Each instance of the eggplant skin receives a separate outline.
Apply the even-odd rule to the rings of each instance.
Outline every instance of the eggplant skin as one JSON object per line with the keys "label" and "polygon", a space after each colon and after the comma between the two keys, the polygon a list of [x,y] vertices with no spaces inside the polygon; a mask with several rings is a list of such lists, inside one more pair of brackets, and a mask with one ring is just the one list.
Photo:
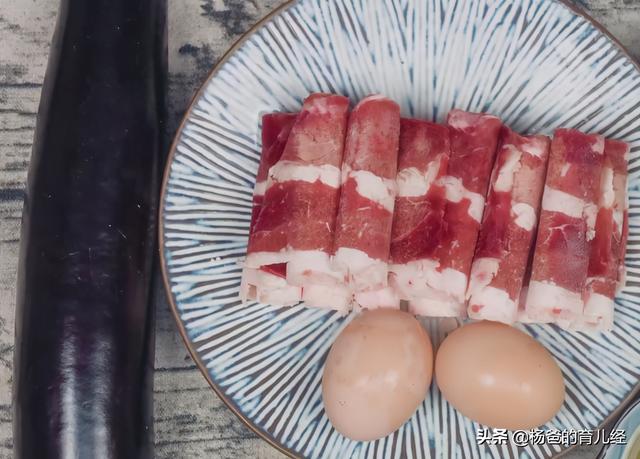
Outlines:
{"label": "eggplant skin", "polygon": [[164,99],[167,69],[165,0],[62,0],[42,95],[27,186],[23,218],[16,316],[16,348],[14,358],[14,457],[30,459],[65,458],[153,458],[152,398],[153,342],[153,308],[151,304],[151,285],[154,263],[159,170],[163,141]]}

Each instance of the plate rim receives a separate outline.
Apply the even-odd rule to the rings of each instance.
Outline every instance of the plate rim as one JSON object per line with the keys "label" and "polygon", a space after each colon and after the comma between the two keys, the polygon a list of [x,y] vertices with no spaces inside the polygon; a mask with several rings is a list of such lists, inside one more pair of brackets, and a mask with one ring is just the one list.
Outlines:
{"label": "plate rim", "polygon": [[295,4],[299,0],[288,0],[263,17],[238,38],[211,69],[204,80],[193,94],[185,112],[173,136],[166,160],[161,185],[161,189],[158,212],[158,246],[160,261],[161,276],[170,311],[184,344],[196,366],[214,392],[232,413],[244,423],[250,430],[277,450],[289,457],[296,459],[301,458],[292,451],[265,433],[239,410],[222,389],[213,381],[193,344],[190,340],[180,314],[171,288],[165,254],[164,216],[165,206],[168,190],[168,185],[171,168],[177,151],[177,147],[184,128],[196,105],[203,95],[210,82],[213,78],[239,48],[256,32],[267,22]]}
{"label": "plate rim", "polygon": [[[211,388],[229,409],[253,432],[281,453],[295,459],[302,458],[262,430],[240,411],[221,388],[213,381],[193,344],[189,338],[180,314],[171,288],[165,254],[164,214],[171,169],[182,133],[186,124],[190,119],[196,104],[200,100],[211,81],[239,48],[268,22],[302,0],[287,0],[260,19],[237,39],[214,65],[192,96],[174,134],[168,152],[162,177],[158,216],[158,248],[162,281],[172,317],[185,346],[196,366]],[[640,61],[633,57],[627,48],[610,31],[583,8],[577,5],[571,0],[550,0],[563,6],[587,21],[614,44],[636,69],[640,74]],[[638,381],[632,390],[597,428],[601,429],[615,422],[619,422],[623,413],[640,401],[635,399],[640,393],[640,381]],[[579,445],[571,445],[560,451],[555,457],[560,459]],[[601,448],[599,454],[605,449]]]}
{"label": "plate rim", "polygon": [[[620,416],[616,422],[611,424],[611,429],[615,429],[621,426],[625,420],[625,418],[635,411],[635,410],[640,408],[640,399],[638,399],[629,404],[624,411]],[[604,446],[600,451],[596,458],[597,459],[605,459],[611,449],[613,445],[609,444]]]}

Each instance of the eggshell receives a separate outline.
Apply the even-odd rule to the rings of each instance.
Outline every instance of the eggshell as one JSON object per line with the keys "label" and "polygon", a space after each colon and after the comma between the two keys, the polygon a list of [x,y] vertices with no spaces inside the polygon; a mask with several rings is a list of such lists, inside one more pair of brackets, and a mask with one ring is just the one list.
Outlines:
{"label": "eggshell", "polygon": [[432,346],[428,334],[421,325],[412,315],[398,310],[378,309],[361,313],[339,334],[328,355],[323,373],[322,392],[326,414],[335,428],[345,436],[354,440],[368,441],[383,437],[393,432],[408,420],[426,396],[432,378],[433,362]]}
{"label": "eggshell", "polygon": [[512,429],[530,429],[546,423],[558,412],[564,402],[565,394],[564,380],[561,371],[553,358],[545,348],[533,338],[521,331],[505,324],[484,321],[464,326],[452,332],[443,342],[437,352],[435,371],[436,382],[444,397],[461,413],[473,420],[490,427]]}

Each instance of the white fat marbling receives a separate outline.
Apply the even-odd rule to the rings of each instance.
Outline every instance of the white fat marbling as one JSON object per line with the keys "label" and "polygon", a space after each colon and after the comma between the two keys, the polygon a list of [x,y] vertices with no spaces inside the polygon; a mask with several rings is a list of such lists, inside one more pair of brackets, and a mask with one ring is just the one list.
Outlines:
{"label": "white fat marbling", "polygon": [[372,201],[377,203],[393,214],[396,194],[396,181],[380,177],[369,171],[357,170],[353,170],[345,165],[342,172],[342,179],[343,183],[350,179],[355,180],[357,192],[362,196]]}
{"label": "white fat marbling", "polygon": [[441,157],[429,163],[425,172],[422,171],[415,167],[411,167],[400,170],[397,175],[398,197],[418,197],[426,195],[436,180],[441,167]]}
{"label": "white fat marbling", "polygon": [[602,171],[601,180],[600,199],[599,206],[605,208],[610,208],[614,206],[615,197],[614,184],[614,174],[613,169],[609,167],[605,167]]}
{"label": "white fat marbling", "polygon": [[522,153],[512,145],[507,145],[506,147],[509,151],[507,159],[498,172],[493,188],[497,192],[509,192],[512,190],[514,183],[515,175],[521,166],[521,161]]}
{"label": "white fat marbling", "polygon": [[265,194],[267,187],[267,181],[265,180],[263,181],[257,182],[254,188],[254,196],[262,196]]}
{"label": "white fat marbling", "polygon": [[471,217],[478,222],[481,221],[484,208],[485,200],[483,196],[477,193],[467,190],[464,186],[460,178],[452,176],[446,176],[441,179],[445,187],[448,201],[458,203],[465,199],[469,199],[470,203],[468,212]]}
{"label": "white fat marbling", "polygon": [[389,266],[390,279],[398,292],[401,299],[410,301],[419,298],[438,296],[438,292],[447,297],[451,297],[456,302],[461,303],[465,302],[465,294],[467,286],[467,277],[464,273],[448,268],[439,271],[437,261],[428,259],[414,261],[404,264],[393,264]]}
{"label": "white fat marbling", "polygon": [[514,203],[511,210],[515,218],[514,222],[520,227],[528,231],[532,231],[535,225],[536,225],[537,217],[536,213],[534,209],[531,205],[524,203]]}
{"label": "white fat marbling", "polygon": [[543,321],[555,320],[552,309],[557,308],[562,308],[564,314],[574,318],[583,311],[583,301],[580,293],[576,293],[550,282],[532,280],[529,285],[526,303],[526,312],[532,319]]}
{"label": "white fat marbling", "polygon": [[371,258],[364,252],[360,250],[352,248],[341,247],[336,252],[333,258],[332,268],[337,271],[343,274],[347,283],[354,292],[366,291],[387,286],[388,268],[388,264],[384,261]]}
{"label": "white fat marbling", "polygon": [[332,165],[327,164],[319,165],[302,164],[294,161],[279,161],[269,171],[269,187],[273,182],[303,181],[311,183],[320,181],[324,184],[337,189],[340,185],[341,175],[340,169]]}
{"label": "white fat marbling", "polygon": [[542,210],[562,213],[573,218],[582,218],[585,205],[585,202],[581,199],[565,192],[546,186],[545,187],[542,203]]}

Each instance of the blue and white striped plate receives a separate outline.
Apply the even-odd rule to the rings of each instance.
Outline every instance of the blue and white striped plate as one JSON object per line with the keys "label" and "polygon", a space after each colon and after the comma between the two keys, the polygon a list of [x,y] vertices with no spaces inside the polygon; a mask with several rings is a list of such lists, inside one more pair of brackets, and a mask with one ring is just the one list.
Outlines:
{"label": "blue and white striped plate", "polygon": [[[594,337],[564,332],[552,326],[523,327],[553,353],[566,377],[567,397],[564,407],[545,429],[592,429],[602,424],[635,392],[640,374],[640,106],[640,71],[623,50],[600,28],[562,3],[548,0],[299,0],[282,7],[241,40],[214,70],[193,103],[176,138],[166,172],[161,217],[163,269],[172,307],[187,345],[212,387],[246,423],[272,444],[290,455],[309,457],[543,458],[553,456],[565,447],[554,445],[532,445],[518,449],[513,445],[478,446],[475,437],[479,425],[460,415],[442,398],[435,386],[413,417],[400,430],[379,441],[365,443],[350,441],[334,431],[324,414],[320,386],[324,359],[337,333],[352,319],[305,307],[279,308],[261,304],[239,304],[240,269],[237,261],[245,254],[255,174],[260,154],[260,115],[269,111],[298,111],[305,96],[314,91],[343,93],[355,101],[371,93],[384,93],[401,104],[403,115],[442,121],[451,107],[494,113],[520,132],[550,133],[558,126],[573,127],[625,140],[633,146],[630,165],[631,233],[628,255],[629,285],[618,300],[614,333]],[[444,323],[425,321],[436,345],[444,336]]]}

